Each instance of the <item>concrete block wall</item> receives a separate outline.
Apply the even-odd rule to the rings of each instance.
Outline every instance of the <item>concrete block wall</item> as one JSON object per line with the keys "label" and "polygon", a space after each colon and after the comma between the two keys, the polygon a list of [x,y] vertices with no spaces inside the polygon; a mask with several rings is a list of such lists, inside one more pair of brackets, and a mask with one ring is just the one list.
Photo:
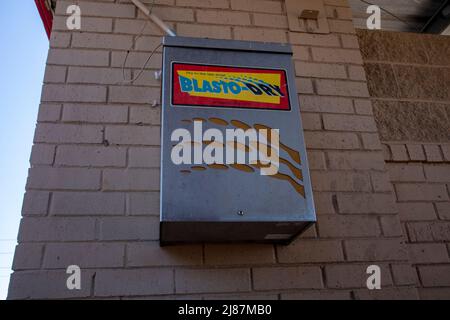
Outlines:
{"label": "concrete block wall", "polygon": [[[162,66],[160,51],[153,57],[141,79],[133,84],[119,83],[136,75],[153,48],[161,39],[161,33],[150,23],[145,27],[143,37],[137,38],[146,20],[128,0],[76,0],[82,11],[82,31],[70,31],[65,28],[66,9],[73,1],[58,0],[29,174],[8,299],[56,298],[115,299],[151,298],[324,299],[385,299],[418,298],[417,281],[410,260],[392,186],[385,166],[384,155],[373,113],[361,53],[347,0],[325,0],[331,33],[324,35],[289,32],[284,1],[270,0],[157,0],[154,11],[176,29],[178,35],[288,43],[293,44],[296,73],[318,219],[318,224],[289,246],[208,244],[166,247],[159,247],[159,181],[160,107],[152,107],[154,100],[159,101],[160,85],[153,77],[153,72]],[[66,287],[66,268],[74,263],[82,269],[82,290],[69,291]],[[382,269],[382,290],[369,291],[366,287],[366,268],[374,263]],[[131,53],[123,71],[124,58],[131,47]]]}
{"label": "concrete block wall", "polygon": [[375,111],[375,118],[381,137],[390,180],[396,193],[396,200],[403,232],[407,239],[407,246],[413,269],[409,277],[417,281],[419,297],[423,299],[450,299],[450,141],[450,61],[449,57],[450,39],[444,36],[387,32],[371,32],[359,30],[358,35],[361,43],[369,87]]}

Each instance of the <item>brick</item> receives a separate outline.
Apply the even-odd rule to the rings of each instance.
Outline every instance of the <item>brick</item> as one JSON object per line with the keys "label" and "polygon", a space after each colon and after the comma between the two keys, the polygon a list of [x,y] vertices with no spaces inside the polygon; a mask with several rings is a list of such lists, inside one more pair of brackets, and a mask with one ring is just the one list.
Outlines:
{"label": "brick", "polygon": [[337,80],[321,79],[316,81],[317,89],[317,93],[320,95],[346,96],[351,97],[369,97],[369,93],[367,87],[366,82],[347,81],[343,80]]}
{"label": "brick", "polygon": [[177,269],[175,272],[176,293],[207,293],[234,292],[234,293],[250,291],[250,273],[248,269],[203,269],[199,270],[193,269]]}
{"label": "brick", "polygon": [[450,162],[450,144],[441,144],[441,150],[443,154],[444,158],[444,159],[446,162]]}
{"label": "brick", "polygon": [[205,264],[210,265],[235,265],[258,264],[266,264],[275,263],[274,247],[270,245],[262,245],[254,244],[244,245],[222,244],[207,244],[205,247]]}
{"label": "brick", "polygon": [[[83,2],[80,6],[83,16],[113,17],[118,17],[134,18],[135,14],[135,7],[131,4],[119,4],[96,2]],[[66,15],[67,7],[73,3],[66,1],[59,1],[56,8],[56,15]]]}
{"label": "brick", "polygon": [[301,117],[302,119],[303,129],[306,130],[321,130],[322,128],[322,123],[320,114],[304,113],[303,113]]}
{"label": "brick", "polygon": [[78,265],[81,269],[90,268],[97,268],[106,267],[110,268],[117,267],[123,267],[124,263],[124,258],[125,252],[123,244],[93,243],[62,243],[54,244],[47,244],[46,247],[43,263],[43,268],[56,269],[60,268],[65,269],[71,265]]}
{"label": "brick", "polygon": [[157,103],[159,103],[160,97],[160,88],[138,87],[127,87],[123,86],[121,87],[111,86],[109,94],[109,102],[120,103],[131,103],[152,104],[155,99]]}
{"label": "brick", "polygon": [[393,196],[390,194],[368,194],[357,193],[353,194],[338,194],[337,199],[340,213],[354,214],[361,213],[371,213],[390,214],[397,213],[397,209],[394,200]]}
{"label": "brick", "polygon": [[316,169],[325,169],[326,167],[325,155],[323,152],[317,151],[308,151],[307,154],[309,166],[309,168],[313,170]]}
{"label": "brick", "polygon": [[[194,13],[192,9],[184,8],[177,8],[173,6],[169,7],[153,7],[153,13],[159,17],[164,21],[175,21],[190,22],[194,21]],[[138,11],[138,18],[144,19],[147,17],[140,11]]]}
{"label": "brick", "polygon": [[109,241],[112,240],[116,241],[127,240],[159,240],[159,218],[153,217],[125,217],[123,218],[105,218],[100,221],[100,239]]}
{"label": "brick", "polygon": [[[142,37],[136,38],[134,47],[136,50],[143,51],[148,51],[153,52],[151,51],[156,50],[156,52],[162,52],[162,49],[159,47],[162,41],[161,37],[149,36],[140,36]],[[159,86],[159,80],[157,83],[153,75],[151,80],[155,81],[151,84],[154,85],[154,86],[158,84]],[[136,78],[138,73],[140,73],[140,70],[135,70],[135,74],[134,78]],[[142,82],[136,81],[135,80],[134,84],[138,85],[139,83],[142,84]],[[144,76],[142,73],[141,78],[141,80]]]}
{"label": "brick", "polygon": [[100,171],[98,170],[87,168],[63,168],[41,167],[35,167],[30,169],[27,184],[27,188],[32,189],[53,189],[51,190],[60,189],[85,190],[98,190],[100,187]]}
{"label": "brick", "polygon": [[427,144],[425,145],[424,146],[425,153],[426,155],[427,161],[432,162],[442,162],[443,160],[442,155],[440,151],[440,149],[438,145],[431,145]]}
{"label": "brick", "polygon": [[324,126],[325,130],[349,131],[372,132],[377,132],[377,128],[373,117],[365,116],[339,115],[324,114],[323,117]]}
{"label": "brick", "polygon": [[229,8],[229,2],[226,0],[177,0],[176,3],[179,6],[207,8],[223,8],[221,9]]}
{"label": "brick", "polygon": [[134,126],[112,126],[106,128],[106,138],[111,144],[124,145],[151,145],[156,146],[160,145],[160,127]]}
{"label": "brick", "polygon": [[41,123],[37,125],[34,139],[35,143],[43,142],[46,143],[98,143],[102,142],[102,127],[98,126],[59,124],[45,124]]}
{"label": "brick", "polygon": [[312,94],[316,91],[315,90],[313,86],[312,80],[308,78],[301,78],[297,77],[295,81],[296,82],[296,86],[299,94]]}
{"label": "brick", "polygon": [[384,144],[381,145],[384,156],[386,161],[390,161],[394,159],[392,159],[392,154],[390,149],[388,145]]}
{"label": "brick", "polygon": [[124,167],[126,164],[126,149],[124,148],[99,146],[59,146],[56,155],[56,163],[64,165],[77,166],[101,167],[105,166],[112,167]]}
{"label": "brick", "polygon": [[22,244],[17,245],[15,251],[13,263],[12,268],[14,271],[36,269],[40,269],[44,248],[43,244],[24,243],[20,243]]}
{"label": "brick", "polygon": [[313,60],[320,62],[348,63],[350,63],[362,65],[362,58],[359,50],[342,49],[338,49],[334,48],[332,49],[326,48],[312,47],[312,56]]}
{"label": "brick", "polygon": [[450,288],[419,288],[418,291],[419,291],[419,295],[421,300],[447,300],[450,295]]}
{"label": "brick", "polygon": [[70,46],[71,40],[71,34],[69,33],[63,33],[55,31],[51,33],[50,39],[50,43],[51,47],[58,48],[67,48]]}
{"label": "brick", "polygon": [[403,230],[398,217],[396,216],[384,216],[380,218],[380,220],[384,236],[389,237],[403,236]]}
{"label": "brick", "polygon": [[373,115],[373,110],[371,101],[369,100],[355,99],[354,102],[355,109],[356,113],[364,115]]}
{"label": "brick", "polygon": [[411,242],[433,242],[434,238],[432,228],[432,223],[426,222],[422,223],[407,223],[406,225],[408,232],[409,238]]}
{"label": "brick", "polygon": [[445,185],[435,184],[421,184],[417,183],[415,184],[396,184],[395,187],[397,192],[397,196],[399,201],[444,201],[448,200],[448,196],[447,191]]}
{"label": "brick", "polygon": [[64,66],[56,66],[50,65],[46,67],[44,78],[44,83],[64,83],[66,79],[66,72],[67,68]]}
{"label": "brick", "polygon": [[32,165],[39,164],[45,165],[49,165],[53,164],[55,155],[55,145],[36,144],[34,145],[33,145],[31,153],[30,162]]}
{"label": "brick", "polygon": [[103,190],[118,190],[133,191],[131,190],[140,191],[159,191],[159,183],[160,179],[159,174],[159,170],[155,169],[129,169],[125,170],[115,169],[108,169],[103,171]]}
{"label": "brick", "polygon": [[277,255],[279,263],[303,263],[326,262],[335,262],[344,261],[343,253],[340,241],[333,241],[323,240],[319,241],[315,240],[306,240],[302,239],[294,242],[288,246],[277,246]]}
{"label": "brick", "polygon": [[161,247],[158,242],[146,242],[144,243],[131,243],[127,245],[127,254],[126,265],[129,267],[139,267],[168,266],[202,265],[202,245],[191,245],[175,246]]}
{"label": "brick", "polygon": [[330,171],[324,172],[312,171],[311,174],[313,189],[319,191],[369,191],[371,187],[370,184],[369,177],[364,174],[349,172],[336,172]]}
{"label": "brick", "polygon": [[401,221],[410,221],[431,220],[436,220],[436,214],[432,203],[420,202],[415,202],[413,203],[397,203],[398,211],[399,209],[399,214]]}
{"label": "brick", "polygon": [[450,202],[447,202],[443,203],[437,203],[435,204],[438,215],[441,219],[448,220],[450,220]]}
{"label": "brick", "polygon": [[319,289],[323,287],[321,271],[319,267],[314,267],[303,266],[299,267],[282,267],[260,268],[253,268],[253,285],[255,290],[293,289]]}
{"label": "brick", "polygon": [[300,62],[296,62],[295,67],[296,75],[298,76],[318,78],[324,78],[345,79],[347,76],[347,74],[344,66],[340,65],[317,63]]}
{"label": "brick", "polygon": [[445,263],[450,261],[447,250],[446,244],[408,244],[408,249],[410,258],[412,263],[417,264]]}
{"label": "brick", "polygon": [[381,150],[381,144],[378,133],[362,133],[361,136],[364,149],[371,150]]}
{"label": "brick", "polygon": [[125,211],[125,195],[120,193],[90,192],[55,192],[52,197],[52,201],[50,209],[50,214],[58,216],[66,216],[83,215],[90,216],[113,215],[124,215]]}
{"label": "brick", "polygon": [[314,200],[316,209],[316,213],[319,215],[326,214],[333,214],[335,213],[335,209],[333,203],[333,193],[317,192],[315,190],[314,195]]}
{"label": "brick", "polygon": [[133,43],[133,39],[131,35],[104,34],[88,33],[74,33],[72,40],[72,47],[77,48],[91,48],[106,49],[127,50],[131,47]]}
{"label": "brick", "polygon": [[66,122],[74,122],[97,123],[126,123],[128,119],[128,107],[118,106],[96,105],[88,105],[66,104],[64,106],[62,120]]}
{"label": "brick", "polygon": [[352,133],[340,133],[318,132],[306,132],[304,133],[307,148],[316,149],[342,149],[346,150],[359,149],[359,140],[356,134]]}
{"label": "brick", "polygon": [[393,186],[391,182],[390,183],[389,175],[385,172],[372,172],[370,173],[372,184],[372,186],[375,192],[393,192]]}
{"label": "brick", "polygon": [[208,10],[197,10],[197,22],[202,23],[218,24],[231,25],[235,26],[236,25],[250,25],[250,17],[248,13],[242,12],[217,11]]}
{"label": "brick", "polygon": [[349,240],[345,241],[345,246],[348,260],[353,261],[375,261],[398,260],[408,260],[408,254],[407,249],[400,239],[384,240],[378,239],[376,240]]}
{"label": "brick", "polygon": [[118,68],[80,67],[69,67],[67,79],[67,83],[82,84],[117,84],[123,81],[129,81],[131,78],[129,70],[125,70],[125,72]]}
{"label": "brick", "polygon": [[[351,65],[347,67],[348,69],[348,71],[349,79],[362,81],[366,81],[366,74],[364,68],[361,66],[353,66]],[[364,112],[364,110],[362,113],[357,111],[357,113],[364,114],[370,114],[372,113],[367,113],[367,111]]]}
{"label": "brick", "polygon": [[312,46],[317,47],[317,46],[330,47],[340,47],[340,44],[338,36],[331,34],[314,34],[294,32],[290,32],[289,35],[290,43],[295,44]]}
{"label": "brick", "polygon": [[352,48],[357,49],[359,48],[359,44],[357,36],[353,35],[349,35],[341,34],[340,36],[343,48]]}
{"label": "brick", "polygon": [[422,165],[410,164],[396,164],[392,163],[387,166],[389,174],[391,181],[408,182],[420,182],[425,181],[424,171]]}
{"label": "brick", "polygon": [[128,296],[156,295],[173,294],[173,271],[169,269],[156,269],[121,270],[103,270],[96,272],[95,283],[95,297],[101,297]]}
{"label": "brick", "polygon": [[156,192],[142,193],[138,192],[128,194],[128,214],[133,215],[152,215],[159,216],[159,202],[160,194]]}
{"label": "brick", "polygon": [[256,26],[268,27],[279,28],[286,28],[288,27],[288,23],[287,18],[285,15],[281,15],[265,14],[254,13],[253,16],[253,24]]}
{"label": "brick", "polygon": [[[263,294],[249,293],[242,293],[240,294],[212,294],[202,295],[202,299],[209,300],[240,300],[238,301],[245,300],[278,300],[278,295],[274,294],[269,294],[261,293]],[[188,296],[192,298],[192,295]],[[179,295],[176,296],[179,297]]]}
{"label": "brick", "polygon": [[90,296],[91,285],[93,273],[89,271],[84,271],[81,280],[81,290],[68,290],[66,285],[67,277],[68,276],[65,271],[36,271],[24,273],[25,272],[15,272],[11,277],[8,295],[8,299],[14,300],[33,299],[53,299],[76,298],[85,298]]}
{"label": "brick", "polygon": [[91,50],[86,50],[64,49],[53,49],[53,48],[49,50],[47,61],[48,64],[67,66],[103,66],[105,67],[109,65],[109,51]]}
{"label": "brick", "polygon": [[409,158],[413,161],[422,161],[426,160],[425,155],[423,148],[421,144],[408,144],[406,145],[409,156]]}
{"label": "brick", "polygon": [[450,165],[426,165],[424,166],[425,172],[425,174],[427,178],[427,181],[436,182],[450,182]]}
{"label": "brick", "polygon": [[[141,69],[145,65],[146,66],[145,69],[154,69],[161,68],[162,62],[162,55],[159,53],[155,53],[150,60],[146,65],[144,64],[147,62],[149,54],[148,52],[131,52],[128,54],[128,58],[125,65],[126,68],[134,68]],[[123,68],[127,53],[124,51],[113,51],[111,54],[111,67]],[[127,90],[144,90],[148,90],[148,88],[124,87],[114,87],[117,91],[116,93],[119,97],[121,92],[125,92]],[[159,91],[156,95],[156,91],[153,95],[159,96]]]}
{"label": "brick", "polygon": [[296,60],[301,60],[306,61],[310,60],[309,48],[308,47],[298,46],[292,46],[293,54],[293,59]]}
{"label": "brick", "polygon": [[418,300],[418,293],[416,288],[407,288],[409,287],[404,288],[398,287],[400,288],[383,288],[380,290],[372,290],[364,289],[355,291],[355,299],[360,300]]}
{"label": "brick", "polygon": [[[109,18],[101,18],[87,17],[83,17],[81,23],[81,30],[79,31],[86,32],[112,33],[112,23],[113,19]],[[64,16],[53,16],[53,30],[57,30],[66,31],[67,29],[66,23],[68,18]]]}
{"label": "brick", "polygon": [[106,87],[98,86],[69,85],[46,84],[43,88],[42,101],[59,102],[59,101],[64,102],[74,101],[79,102],[106,102]]}
{"label": "brick", "polygon": [[[156,35],[160,36],[163,35],[163,31],[159,27],[151,23],[147,23],[145,19],[141,21],[134,19],[124,19],[119,18],[115,19],[114,30],[115,33],[130,34],[137,35],[142,33],[144,35]],[[173,27],[173,23],[166,23],[171,27]]]}
{"label": "brick", "polygon": [[327,17],[330,18],[337,18],[341,20],[352,20],[353,16],[352,11],[350,8],[338,7],[334,7],[326,6],[325,9],[326,9]]}
{"label": "brick", "polygon": [[242,40],[255,41],[268,42],[283,43],[287,43],[286,31],[282,30],[263,28],[256,28],[238,27],[234,27],[234,36],[235,40]]}
{"label": "brick", "polygon": [[422,283],[424,287],[439,287],[450,286],[450,265],[436,265],[434,266],[424,266],[418,267],[419,272]]}
{"label": "brick", "polygon": [[235,10],[244,11],[258,12],[277,13],[281,13],[282,11],[281,3],[277,1],[268,1],[264,0],[260,1],[254,0],[231,0],[231,9]]}
{"label": "brick", "polygon": [[48,104],[44,103],[39,106],[38,121],[39,122],[54,122],[59,120],[61,116],[61,110],[62,108],[60,104]]}
{"label": "brick", "polygon": [[22,216],[31,216],[46,215],[48,208],[50,196],[50,192],[38,191],[31,191],[29,190],[25,193],[24,197],[22,209]]}
{"label": "brick", "polygon": [[339,238],[344,237],[348,238],[353,237],[362,237],[379,236],[381,233],[379,225],[376,217],[362,216],[327,215],[325,216],[319,216],[319,222],[318,226],[319,230],[319,234],[321,238]]}
{"label": "brick", "polygon": [[231,32],[231,27],[225,26],[219,26],[209,25],[206,27],[203,25],[193,24],[189,24],[177,23],[177,33],[181,36],[199,37],[204,38],[227,39],[232,39]]}
{"label": "brick", "polygon": [[[327,287],[332,288],[338,289],[347,288],[366,288],[366,282],[369,275],[366,272],[369,263],[362,265],[329,265],[325,266],[325,273],[326,277]],[[388,286],[392,284],[392,280],[390,272],[388,267],[380,264],[381,272],[381,284],[382,288]]]}
{"label": "brick", "polygon": [[51,218],[23,218],[20,225],[19,234],[19,242],[31,242],[54,241],[89,241],[95,239],[95,223],[94,219],[84,218],[57,218],[53,217]]}
{"label": "brick", "polygon": [[355,32],[355,28],[352,21],[338,20],[328,19],[329,29],[330,27],[330,32],[335,33],[343,33],[354,34]]}
{"label": "brick", "polygon": [[327,289],[325,290],[305,290],[300,292],[284,293],[281,294],[281,300],[321,300],[319,301],[328,300],[351,300],[351,295],[350,291],[338,290],[340,291],[334,291]]}
{"label": "brick", "polygon": [[328,152],[328,163],[330,169],[357,170],[384,170],[384,161],[383,156],[381,152]]}
{"label": "brick", "polygon": [[154,147],[146,148],[143,147],[139,148],[129,148],[129,167],[134,168],[132,167],[139,168],[160,168],[160,152],[161,152],[160,148]]}
{"label": "brick", "polygon": [[137,124],[143,124],[160,125],[161,123],[161,111],[159,108],[143,107],[131,107],[130,110],[130,120],[129,118],[130,123]]}
{"label": "brick", "polygon": [[417,275],[416,270],[415,268],[408,264],[395,264],[390,268],[392,268],[392,272],[394,281],[396,285],[400,286],[409,285],[415,285],[418,283],[418,279]]}
{"label": "brick", "polygon": [[304,95],[300,95],[299,98],[301,111],[313,112],[332,113],[338,113],[353,114],[353,109],[352,100],[347,98],[332,97],[314,96]]}

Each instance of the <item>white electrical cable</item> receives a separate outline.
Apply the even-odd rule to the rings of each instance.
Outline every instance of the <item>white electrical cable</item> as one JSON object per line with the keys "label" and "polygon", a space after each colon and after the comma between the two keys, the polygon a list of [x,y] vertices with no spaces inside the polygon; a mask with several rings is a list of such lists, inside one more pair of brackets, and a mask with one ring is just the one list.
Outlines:
{"label": "white electrical cable", "polygon": [[[133,47],[135,47],[136,43],[136,41],[142,37],[146,28],[148,24],[148,21],[146,21],[143,26],[140,32],[137,36],[133,38],[133,41],[129,49],[128,49],[122,65],[122,80],[114,84],[122,84],[120,85],[127,84],[132,84],[139,79],[145,70],[146,67],[148,63],[154,54],[162,45],[162,43],[161,43],[156,47],[155,47],[138,73],[135,77],[129,80],[126,79],[125,72],[126,64],[128,60],[130,52],[131,52]],[[152,14],[152,12],[155,2],[155,0],[153,0],[153,1],[149,9],[145,8],[149,13],[150,14]]]}
{"label": "white electrical cable", "polygon": [[136,7],[137,7],[148,17],[157,25],[170,36],[176,36],[176,33],[166,24],[158,17],[152,13],[152,10],[148,9],[143,3],[138,0],[131,0]]}

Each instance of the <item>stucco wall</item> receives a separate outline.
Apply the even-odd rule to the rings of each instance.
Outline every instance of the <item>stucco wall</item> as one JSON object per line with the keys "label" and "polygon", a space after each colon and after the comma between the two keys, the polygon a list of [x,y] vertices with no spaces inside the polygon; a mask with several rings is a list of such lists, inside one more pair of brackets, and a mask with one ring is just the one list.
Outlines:
{"label": "stucco wall", "polygon": [[[78,1],[83,13],[82,31],[68,31],[65,27],[65,11],[70,2],[59,0],[57,7],[32,155],[19,235],[9,293],[9,299],[32,298],[198,298],[325,299],[418,298],[416,270],[411,265],[391,183],[385,167],[384,155],[371,105],[362,58],[347,0],[325,0],[331,34],[321,35],[288,31],[284,1],[248,0],[158,0],[154,11],[173,26],[179,35],[261,41],[288,42],[293,45],[297,79],[318,219],[317,225],[288,246],[254,245],[202,244],[161,248],[158,243],[159,233],[158,167],[160,111],[150,105],[159,98],[160,84],[153,77],[153,71],[161,67],[161,54],[156,54],[143,77],[132,85],[117,85],[122,78],[121,68],[127,50],[134,49],[126,66],[126,78],[137,72],[162,34],[151,24],[146,28],[144,37],[135,40],[146,20],[128,0]],[[82,290],[67,291],[65,270],[71,263],[82,267]],[[374,263],[382,268],[382,290],[369,291],[366,287],[366,268]]]}

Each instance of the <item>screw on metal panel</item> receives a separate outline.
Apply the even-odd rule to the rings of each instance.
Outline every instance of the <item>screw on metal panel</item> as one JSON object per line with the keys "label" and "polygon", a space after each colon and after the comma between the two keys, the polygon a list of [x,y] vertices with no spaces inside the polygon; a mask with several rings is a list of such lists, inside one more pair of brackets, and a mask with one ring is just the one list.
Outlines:
{"label": "screw on metal panel", "polygon": [[241,210],[240,209],[237,213],[239,216],[243,216],[244,214],[245,213]]}

